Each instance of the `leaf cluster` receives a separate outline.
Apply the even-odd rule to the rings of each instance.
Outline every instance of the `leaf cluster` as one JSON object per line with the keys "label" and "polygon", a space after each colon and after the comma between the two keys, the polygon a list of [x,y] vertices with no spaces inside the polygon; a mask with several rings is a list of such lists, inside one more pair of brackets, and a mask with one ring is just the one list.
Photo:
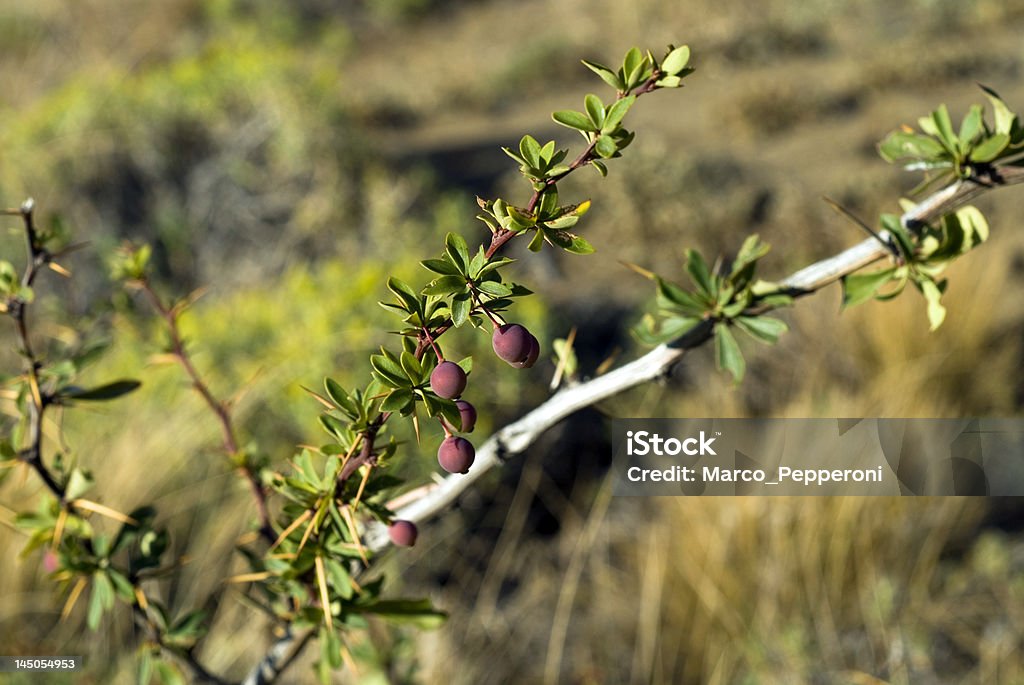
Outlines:
{"label": "leaf cluster", "polygon": [[649,272],[642,272],[656,283],[656,312],[645,315],[634,332],[642,342],[654,345],[677,340],[703,323],[710,324],[715,338],[716,360],[719,368],[728,371],[738,383],[745,374],[745,361],[731,328],[737,328],[758,342],[772,345],[788,328],[783,321],[764,315],[765,311],[789,305],[793,299],[775,284],[755,279],[757,264],[771,249],[755,234],[746,239],[735,257],[727,267],[721,263],[712,269],[696,250],[687,250],[685,268],[693,287],[689,289]]}
{"label": "leaf cluster", "polygon": [[941,105],[927,116],[918,119],[919,133],[906,126],[889,134],[879,145],[879,153],[888,162],[902,164],[905,170],[927,172],[925,180],[912,194],[920,193],[935,184],[979,176],[991,165],[1024,163],[1024,128],[1018,115],[1011,111],[995,91],[982,87],[993,107],[994,121],[990,122],[985,118],[985,108],[979,104],[972,105],[961,121],[960,128],[955,130],[946,105]]}

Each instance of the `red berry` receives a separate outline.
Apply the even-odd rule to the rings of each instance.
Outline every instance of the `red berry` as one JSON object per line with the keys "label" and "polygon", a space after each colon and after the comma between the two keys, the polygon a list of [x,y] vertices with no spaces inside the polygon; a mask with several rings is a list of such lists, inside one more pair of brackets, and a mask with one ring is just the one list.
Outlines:
{"label": "red berry", "polygon": [[450,361],[442,361],[432,372],[430,378],[431,390],[441,398],[452,399],[460,396],[467,385],[467,376],[459,365]]}
{"label": "red berry", "polygon": [[414,545],[417,539],[418,534],[418,530],[415,524],[410,521],[404,520],[394,520],[388,528],[388,534],[390,539],[395,545],[405,547],[410,547]]}
{"label": "red berry", "polygon": [[523,361],[511,363],[514,368],[531,368],[536,362],[540,353],[540,343],[531,333],[530,338],[531,347],[527,357]]}
{"label": "red berry", "polygon": [[492,337],[492,346],[495,353],[498,357],[510,364],[524,361],[530,353],[531,335],[527,329],[519,324],[512,323],[502,325],[494,330]]}
{"label": "red berry", "polygon": [[473,432],[477,418],[477,412],[474,406],[467,401],[463,400],[457,400],[456,404],[459,410],[461,418],[461,428],[460,432]]}
{"label": "red berry", "polygon": [[467,473],[475,458],[475,449],[469,441],[461,437],[447,436],[438,449],[438,461],[442,468],[450,473]]}

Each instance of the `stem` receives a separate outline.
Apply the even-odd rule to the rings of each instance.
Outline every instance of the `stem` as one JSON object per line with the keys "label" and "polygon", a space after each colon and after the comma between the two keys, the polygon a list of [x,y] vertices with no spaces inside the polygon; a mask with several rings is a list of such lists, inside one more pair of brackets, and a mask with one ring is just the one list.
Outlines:
{"label": "stem", "polygon": [[[234,458],[240,453],[229,406],[216,398],[195,367],[181,337],[178,321],[179,312],[178,308],[165,306],[148,280],[143,280],[138,283],[153,307],[165,322],[171,339],[171,352],[190,380],[193,388],[200,396],[216,418],[222,432],[222,448],[229,457]],[[237,467],[248,484],[257,509],[260,536],[267,542],[273,543],[276,537],[270,518],[267,500],[267,492],[260,481],[258,472],[243,459]]]}

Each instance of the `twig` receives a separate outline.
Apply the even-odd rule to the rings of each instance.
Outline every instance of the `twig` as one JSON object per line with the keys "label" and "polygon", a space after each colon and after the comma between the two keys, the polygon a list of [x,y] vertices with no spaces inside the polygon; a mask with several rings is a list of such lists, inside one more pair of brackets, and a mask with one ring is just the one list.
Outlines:
{"label": "twig", "polygon": [[[185,372],[191,382],[193,389],[197,392],[214,415],[220,427],[222,435],[222,448],[229,458],[235,459],[238,455],[239,449],[232,417],[228,404],[217,399],[195,367],[182,339],[178,322],[180,312],[177,307],[165,305],[157,294],[148,280],[138,280],[138,285],[159,315],[164,319],[171,339],[171,353]],[[271,522],[267,500],[267,493],[259,478],[258,472],[242,459],[237,467],[249,485],[257,510],[260,536],[267,542],[273,544],[277,536]]]}

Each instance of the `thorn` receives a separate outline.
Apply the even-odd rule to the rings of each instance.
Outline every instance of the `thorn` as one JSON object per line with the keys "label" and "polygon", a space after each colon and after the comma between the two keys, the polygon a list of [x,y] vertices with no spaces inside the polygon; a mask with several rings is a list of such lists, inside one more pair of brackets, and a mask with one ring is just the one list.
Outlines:
{"label": "thorn", "polygon": [[851,221],[864,230],[886,248],[893,256],[897,260],[901,260],[902,256],[897,248],[891,241],[887,240],[850,211],[826,196],[822,198],[830,207],[838,213]]}

